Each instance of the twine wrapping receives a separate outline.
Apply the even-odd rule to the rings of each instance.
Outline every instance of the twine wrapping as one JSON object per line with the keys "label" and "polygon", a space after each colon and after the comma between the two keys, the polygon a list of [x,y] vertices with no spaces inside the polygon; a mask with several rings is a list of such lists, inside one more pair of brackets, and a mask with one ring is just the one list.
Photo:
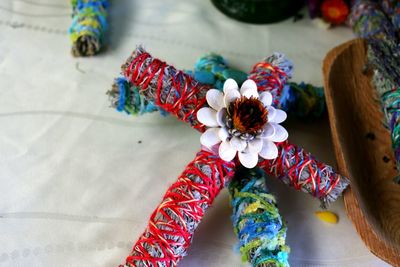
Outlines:
{"label": "twine wrapping", "polygon": [[77,57],[84,56],[92,56],[96,54],[100,51],[104,38],[104,33],[107,27],[107,9],[109,5],[108,0],[71,0],[73,12],[72,13],[72,23],[69,31],[72,44],[72,54]]}
{"label": "twine wrapping", "polygon": [[[125,77],[135,86],[139,87],[139,92],[145,96],[148,101],[152,101],[157,105],[169,113],[188,123],[194,128],[204,133],[205,127],[197,120],[196,113],[201,107],[206,105],[205,97],[206,93],[210,86],[200,84],[191,77],[160,60],[156,59],[139,47],[133,53],[122,67],[122,71]],[[282,158],[281,164],[277,163],[277,168],[269,168],[274,165],[268,161],[262,161],[262,164],[268,173],[273,174],[286,184],[293,187],[297,190],[301,190],[310,194],[320,199],[322,206],[326,206],[331,202],[337,199],[349,183],[348,179],[334,172],[333,168],[316,160],[302,149],[286,141],[278,146],[279,154]],[[283,79],[287,79],[283,70],[277,70],[271,63],[267,62],[268,64],[257,64],[254,69],[260,68],[266,66],[270,69],[274,68],[269,74],[265,70],[263,75],[253,74],[259,83],[263,83],[264,90],[272,90],[276,96],[280,96],[284,83],[277,77],[272,77],[272,74],[276,74]],[[283,60],[282,57],[273,57],[275,63],[287,68],[288,74],[291,69]],[[277,88],[262,82],[261,76],[270,76],[270,82],[279,87]],[[110,95],[118,96],[111,91]]]}
{"label": "twine wrapping", "polygon": [[229,185],[229,189],[233,211],[232,220],[235,233],[238,237],[239,241],[238,245],[241,253],[243,261],[248,261],[255,267],[268,266],[285,267],[289,266],[288,259],[289,247],[285,244],[286,238],[287,227],[281,216],[277,207],[275,197],[269,193],[265,183],[265,177],[264,173],[261,169],[257,168],[250,170],[244,168],[237,171],[233,180]]}
{"label": "twine wrapping", "polygon": [[234,163],[221,160],[218,156],[210,152],[202,150],[197,155],[193,161],[189,163],[186,168],[175,183],[170,186],[160,204],[151,215],[148,226],[144,232],[133,247],[131,254],[126,258],[126,266],[145,267],[143,266],[159,267],[176,266],[179,260],[186,254],[194,233],[206,210],[211,204],[220,191],[230,180],[233,175]]}

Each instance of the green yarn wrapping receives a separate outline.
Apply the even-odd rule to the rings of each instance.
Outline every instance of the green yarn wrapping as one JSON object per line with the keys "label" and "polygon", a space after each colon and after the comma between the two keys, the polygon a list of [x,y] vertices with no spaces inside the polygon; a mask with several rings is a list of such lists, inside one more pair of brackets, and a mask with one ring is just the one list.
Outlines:
{"label": "green yarn wrapping", "polygon": [[238,246],[242,256],[242,260],[250,262],[255,267],[285,267],[289,266],[288,259],[289,247],[285,244],[287,228],[278,210],[275,197],[269,193],[265,183],[265,174],[261,169],[257,168],[249,170],[244,168],[237,171],[233,180],[229,186],[229,191],[233,210],[232,221],[235,233],[239,240]]}

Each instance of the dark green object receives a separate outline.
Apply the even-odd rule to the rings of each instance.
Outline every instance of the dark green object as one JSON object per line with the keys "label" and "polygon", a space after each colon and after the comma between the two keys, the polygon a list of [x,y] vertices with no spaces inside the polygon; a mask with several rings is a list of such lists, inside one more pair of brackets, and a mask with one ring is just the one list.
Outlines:
{"label": "dark green object", "polygon": [[237,20],[250,23],[257,23],[257,24],[278,22],[287,18],[295,15],[304,4],[304,0],[211,0],[214,5],[222,12],[228,16]]}

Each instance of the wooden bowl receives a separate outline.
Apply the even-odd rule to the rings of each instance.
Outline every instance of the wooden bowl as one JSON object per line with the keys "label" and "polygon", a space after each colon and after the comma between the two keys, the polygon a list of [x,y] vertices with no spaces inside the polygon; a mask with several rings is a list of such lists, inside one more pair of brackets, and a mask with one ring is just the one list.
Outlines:
{"label": "wooden bowl", "polygon": [[374,254],[393,265],[400,266],[400,185],[394,183],[393,178],[398,174],[396,169],[389,131],[383,125],[383,116],[375,90],[371,84],[372,71],[365,70],[367,45],[362,39],[357,39],[338,46],[329,52],[324,61],[323,68],[326,98],[333,140],[339,172],[351,179],[351,189],[347,190],[344,196],[347,214],[353,222],[358,232],[365,243]]}

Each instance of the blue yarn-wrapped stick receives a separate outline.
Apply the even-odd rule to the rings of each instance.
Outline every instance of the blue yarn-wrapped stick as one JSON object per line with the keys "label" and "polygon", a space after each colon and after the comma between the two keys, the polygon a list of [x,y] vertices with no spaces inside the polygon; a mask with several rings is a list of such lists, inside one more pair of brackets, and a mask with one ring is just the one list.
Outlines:
{"label": "blue yarn-wrapped stick", "polygon": [[269,193],[265,183],[265,174],[261,169],[256,168],[251,170],[247,169],[238,170],[233,180],[229,186],[229,191],[233,210],[232,221],[235,233],[239,240],[238,246],[242,256],[242,260],[250,262],[255,267],[285,267],[289,266],[288,260],[289,248],[285,242],[287,229],[286,225],[281,216],[277,207],[275,197]]}
{"label": "blue yarn-wrapped stick", "polygon": [[72,13],[73,20],[69,30],[72,43],[72,54],[77,57],[84,56],[93,56],[99,52],[104,41],[104,33],[107,27],[107,10],[109,6],[108,0],[71,0],[73,12]]}

